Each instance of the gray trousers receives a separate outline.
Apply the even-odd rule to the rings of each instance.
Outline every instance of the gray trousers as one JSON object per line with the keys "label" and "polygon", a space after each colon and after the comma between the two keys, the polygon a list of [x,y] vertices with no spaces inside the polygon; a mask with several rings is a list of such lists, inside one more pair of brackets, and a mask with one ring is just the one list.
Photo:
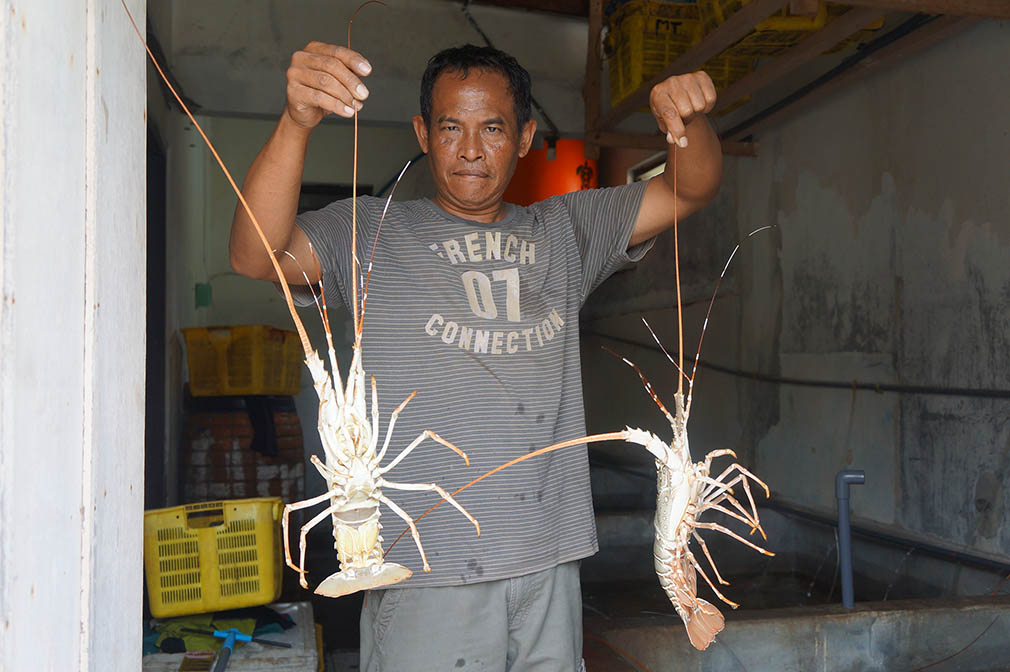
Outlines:
{"label": "gray trousers", "polygon": [[578,561],[563,564],[547,570],[510,579],[451,587],[374,590],[367,593],[361,615],[361,672],[578,672],[585,669],[582,660],[582,612]]}

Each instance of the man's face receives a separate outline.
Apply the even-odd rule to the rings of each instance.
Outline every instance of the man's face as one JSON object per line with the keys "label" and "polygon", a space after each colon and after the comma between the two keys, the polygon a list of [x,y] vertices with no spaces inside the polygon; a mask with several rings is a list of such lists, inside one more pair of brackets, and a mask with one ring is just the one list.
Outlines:
{"label": "man's face", "polygon": [[427,153],[438,192],[436,200],[441,207],[458,216],[479,221],[490,222],[501,218],[502,196],[514,171],[518,159],[529,151],[537,123],[531,120],[520,130],[516,117],[513,98],[506,77],[500,73],[471,69],[465,79],[457,72],[445,71],[436,79],[433,89],[430,127],[426,126],[421,115],[414,116],[413,123],[422,151]]}

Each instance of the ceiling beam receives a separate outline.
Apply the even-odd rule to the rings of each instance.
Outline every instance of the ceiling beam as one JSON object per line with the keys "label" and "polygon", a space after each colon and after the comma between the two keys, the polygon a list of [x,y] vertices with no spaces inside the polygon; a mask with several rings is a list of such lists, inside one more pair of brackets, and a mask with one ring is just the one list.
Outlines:
{"label": "ceiling beam", "polygon": [[730,16],[726,21],[706,36],[697,44],[669,65],[660,73],[644,84],[608,112],[599,125],[602,130],[611,129],[639,108],[648,104],[650,91],[653,87],[671,76],[696,70],[709,60],[752,31],[757,24],[787,4],[790,0],[753,0]]}
{"label": "ceiling beam", "polygon": [[1010,3],[1005,0],[837,0],[844,4],[873,8],[883,11],[895,11],[950,15],[955,16],[969,16],[981,18],[1010,19]]}
{"label": "ceiling beam", "polygon": [[753,72],[738,80],[719,93],[714,113],[717,113],[730,107],[760,89],[770,84],[833,47],[843,40],[874,22],[882,16],[881,11],[871,8],[857,8],[849,11],[820,30],[807,37],[783,54],[773,59],[769,59]]}
{"label": "ceiling beam", "polygon": [[[669,145],[662,134],[638,134],[611,132],[604,131],[596,133],[593,138],[599,146],[632,149],[650,149],[658,151],[665,151]],[[757,149],[755,143],[749,142],[722,141],[722,154],[757,157]]]}
{"label": "ceiling beam", "polygon": [[474,0],[474,4],[489,5],[512,9],[517,9],[572,16],[587,17],[590,0]]}
{"label": "ceiling beam", "polygon": [[585,127],[587,134],[587,140],[585,148],[585,154],[586,158],[595,160],[599,158],[599,145],[588,138],[589,132],[597,127],[600,114],[602,60],[601,55],[601,39],[603,11],[603,0],[589,0],[589,21],[585,84],[583,94],[585,105]]}
{"label": "ceiling beam", "polygon": [[770,108],[722,135],[724,141],[739,141],[763,129],[778,123],[802,110],[850,85],[891,66],[904,58],[925,50],[978,23],[979,19],[972,17],[941,16],[901,38],[873,52],[846,70],[792,102],[778,109]]}

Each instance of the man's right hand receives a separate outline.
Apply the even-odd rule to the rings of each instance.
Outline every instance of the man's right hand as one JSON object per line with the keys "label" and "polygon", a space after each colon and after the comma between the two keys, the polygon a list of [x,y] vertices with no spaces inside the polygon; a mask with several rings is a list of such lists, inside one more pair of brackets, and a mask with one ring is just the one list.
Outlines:
{"label": "man's right hand", "polygon": [[369,93],[359,77],[369,75],[372,66],[359,53],[344,47],[313,41],[292,55],[291,64],[286,73],[287,81],[287,102],[286,113],[296,124],[306,129],[314,128],[328,112],[344,117],[352,117],[355,111],[361,109]]}

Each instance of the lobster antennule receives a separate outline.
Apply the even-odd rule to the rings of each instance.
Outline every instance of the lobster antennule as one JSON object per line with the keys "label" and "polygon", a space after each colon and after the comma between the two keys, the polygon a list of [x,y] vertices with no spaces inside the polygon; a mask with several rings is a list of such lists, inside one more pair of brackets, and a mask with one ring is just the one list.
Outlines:
{"label": "lobster antennule", "polygon": [[606,346],[600,346],[605,350],[625,363],[635,370],[642,382],[646,390],[653,400],[664,414],[672,425],[674,425],[674,418],[660,400],[653,387],[639,367],[629,360],[621,356]]}
{"label": "lobster antennule", "polygon": [[392,200],[396,188],[413,161],[408,160],[398,175],[391,188],[378,223],[375,236],[373,240],[368,266],[364,277],[361,307],[361,317],[355,335],[356,342],[358,342],[363,331],[363,320],[367,302],[368,291],[378,239],[381,232],[382,226]]}
{"label": "lobster antennule", "polygon": [[682,377],[688,379],[689,387],[689,394],[693,382],[687,375],[666,349],[651,326],[643,316],[642,321],[652,337],[654,341],[669,361],[678,371]]}
{"label": "lobster antennule", "polygon": [[307,287],[317,308],[321,321],[326,322],[322,306],[319,297],[313,288],[313,284],[304,268],[296,256],[287,250],[281,250],[273,249],[274,254],[280,253],[291,259],[297,265],[302,276],[305,279]]}
{"label": "lobster antennule", "polygon": [[[328,349],[328,355],[331,367],[331,377],[338,405],[342,405],[344,401],[344,394],[341,384],[341,379],[332,336],[332,332],[329,319],[321,266],[310,240],[308,246],[316,271],[320,299],[316,300],[317,308],[321,302],[320,314]],[[315,292],[311,289],[312,283],[308,283],[314,299],[316,298]],[[307,275],[303,269],[303,276]]]}

